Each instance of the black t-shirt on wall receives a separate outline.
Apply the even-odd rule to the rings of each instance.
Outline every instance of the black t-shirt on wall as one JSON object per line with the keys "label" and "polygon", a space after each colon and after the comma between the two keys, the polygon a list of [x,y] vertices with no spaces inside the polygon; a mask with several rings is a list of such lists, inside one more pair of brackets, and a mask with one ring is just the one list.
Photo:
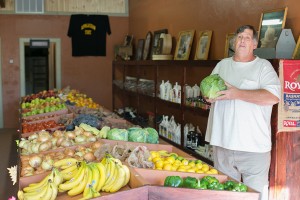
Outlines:
{"label": "black t-shirt on wall", "polygon": [[68,36],[72,38],[72,56],[106,56],[106,34],[111,34],[109,19],[107,15],[93,15],[78,14],[74,15],[71,15],[68,33]]}

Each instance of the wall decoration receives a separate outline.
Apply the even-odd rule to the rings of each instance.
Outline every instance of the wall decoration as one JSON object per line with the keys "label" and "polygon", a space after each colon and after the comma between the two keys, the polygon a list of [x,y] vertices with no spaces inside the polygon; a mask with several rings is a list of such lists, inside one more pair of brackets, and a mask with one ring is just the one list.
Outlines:
{"label": "wall decoration", "polygon": [[124,46],[131,46],[132,44],[133,36],[132,35],[130,36],[131,35],[126,35],[124,41]]}
{"label": "wall decoration", "polygon": [[152,51],[151,55],[157,55],[161,54],[162,48],[162,39],[160,37],[162,33],[167,34],[168,32],[168,30],[166,29],[162,29],[160,30],[154,31],[153,38],[152,47]]}
{"label": "wall decoration", "polygon": [[145,40],[143,39],[139,39],[138,41],[136,55],[136,60],[141,60],[143,57],[143,52],[144,44]]}
{"label": "wall decoration", "polygon": [[149,55],[151,50],[150,47],[151,42],[152,38],[152,33],[149,31],[146,36],[144,44],[143,53],[143,57],[142,55],[143,60],[145,60],[149,59]]}
{"label": "wall decoration", "polygon": [[281,32],[285,25],[286,17],[288,8],[286,6],[285,8],[263,12],[261,15],[260,24],[258,34],[259,32],[259,40],[258,47],[261,48],[275,48]]}
{"label": "wall decoration", "polygon": [[188,60],[189,58],[191,48],[193,41],[195,30],[190,30],[186,31],[181,31],[179,34],[179,38],[177,42],[175,53],[174,60]]}
{"label": "wall decoration", "polygon": [[212,35],[212,31],[210,30],[206,30],[208,31],[201,31],[198,38],[196,50],[194,59],[197,60],[207,60],[209,52],[211,41]]}
{"label": "wall decoration", "polygon": [[231,57],[233,56],[235,52],[234,49],[234,41],[235,33],[230,33],[226,35],[226,40],[225,47],[224,58]]}

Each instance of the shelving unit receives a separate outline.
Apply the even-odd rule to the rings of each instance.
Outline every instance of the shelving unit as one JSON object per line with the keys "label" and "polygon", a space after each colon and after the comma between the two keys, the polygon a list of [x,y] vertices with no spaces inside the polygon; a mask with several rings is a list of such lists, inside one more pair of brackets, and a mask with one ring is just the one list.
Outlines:
{"label": "shelving unit", "polygon": [[[203,134],[205,132],[209,111],[197,107],[193,107],[185,105],[185,99],[184,88],[185,84],[192,86],[196,84],[199,85],[202,79],[209,75],[214,67],[220,60],[206,60],[208,61],[192,60],[183,61],[177,60],[160,61],[147,60],[145,61],[113,61],[113,110],[115,111],[120,108],[129,107],[136,109],[138,115],[146,116],[147,111],[154,113],[154,125],[151,125],[158,130],[158,124],[159,116],[163,115],[174,116],[176,121],[181,124],[181,143],[180,145],[162,136],[160,137],[169,143],[202,160],[212,165],[212,161],[200,155],[194,151],[184,147],[184,139],[183,128],[186,123],[191,123],[198,126]],[[168,80],[174,85],[176,81],[182,87],[181,95],[181,103],[176,103],[160,99],[157,95],[159,91],[159,86],[162,80]],[[140,79],[154,80],[153,96],[142,94],[137,90],[129,91],[124,88],[126,77],[135,77],[137,81]]]}

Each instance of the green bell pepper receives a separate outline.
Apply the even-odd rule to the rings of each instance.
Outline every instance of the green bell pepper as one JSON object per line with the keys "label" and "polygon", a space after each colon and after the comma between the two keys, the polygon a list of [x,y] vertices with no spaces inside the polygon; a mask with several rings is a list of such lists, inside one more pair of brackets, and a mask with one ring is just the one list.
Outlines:
{"label": "green bell pepper", "polygon": [[209,183],[213,183],[214,182],[219,183],[219,180],[216,178],[212,176],[206,176],[201,179],[203,179],[207,181]]}
{"label": "green bell pepper", "polygon": [[196,178],[192,177],[189,177],[189,176],[183,179],[183,187],[188,188],[196,189],[200,188],[200,180]]}
{"label": "green bell pepper", "polygon": [[230,191],[232,190],[236,183],[234,181],[230,180],[229,180],[225,182],[224,183],[224,189]]}
{"label": "green bell pepper", "polygon": [[175,187],[181,187],[183,183],[183,179],[181,177],[177,176],[167,176],[164,182],[164,186]]}
{"label": "green bell pepper", "polygon": [[248,189],[246,185],[242,183],[235,183],[234,187],[233,187],[232,191],[243,192],[247,192]]}

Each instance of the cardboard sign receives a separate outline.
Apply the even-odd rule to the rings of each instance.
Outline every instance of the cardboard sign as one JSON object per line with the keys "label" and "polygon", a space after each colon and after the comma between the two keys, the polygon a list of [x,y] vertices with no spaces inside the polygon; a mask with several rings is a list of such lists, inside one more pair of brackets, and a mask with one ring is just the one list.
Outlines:
{"label": "cardboard sign", "polygon": [[300,130],[300,60],[281,60],[279,66],[280,66],[279,71],[279,76],[282,86],[282,90],[281,99],[278,105],[278,131],[293,131]]}

